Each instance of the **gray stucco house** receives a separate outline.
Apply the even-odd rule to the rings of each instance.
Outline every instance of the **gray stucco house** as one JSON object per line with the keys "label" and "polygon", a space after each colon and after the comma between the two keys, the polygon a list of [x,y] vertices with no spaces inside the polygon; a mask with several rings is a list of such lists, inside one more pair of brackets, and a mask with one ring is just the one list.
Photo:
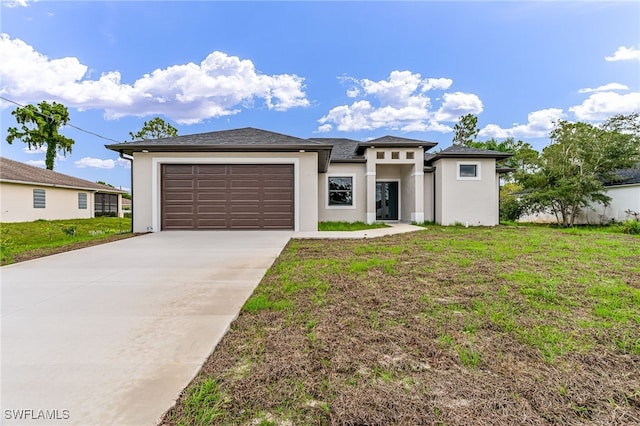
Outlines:
{"label": "gray stucco house", "polygon": [[487,226],[498,225],[499,173],[508,170],[496,167],[496,161],[509,157],[508,153],[453,146],[433,154],[427,152],[438,144],[427,141],[387,136],[365,142],[336,138],[315,138],[305,139],[253,128],[244,128],[160,139],[111,144],[107,148],[132,157],[133,216],[134,232],[189,229],[291,229],[297,231],[314,231],[319,221],[410,222],[434,221],[444,225],[458,223]]}

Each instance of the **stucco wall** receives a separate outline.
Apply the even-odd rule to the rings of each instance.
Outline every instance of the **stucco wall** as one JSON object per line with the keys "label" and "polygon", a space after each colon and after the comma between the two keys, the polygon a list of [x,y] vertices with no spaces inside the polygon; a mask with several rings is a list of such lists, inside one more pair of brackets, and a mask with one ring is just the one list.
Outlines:
{"label": "stucco wall", "polygon": [[133,202],[134,232],[160,231],[161,192],[161,164],[294,164],[295,194],[295,222],[297,231],[317,231],[318,213],[318,165],[317,152],[294,152],[292,153],[135,153],[133,163]]}
{"label": "stucco wall", "polygon": [[[329,165],[327,173],[322,173],[318,175],[318,203],[319,211],[318,215],[319,221],[341,221],[354,222],[366,220],[366,197],[367,193],[366,184],[366,165],[363,163],[333,163]],[[354,206],[328,206],[328,176],[340,177],[343,176],[354,176]]]}
{"label": "stucco wall", "polygon": [[433,185],[435,173],[425,173],[424,176],[424,216],[425,214],[424,221],[435,221],[434,210],[434,189]]}
{"label": "stucco wall", "polygon": [[[610,205],[606,207],[601,204],[595,203],[585,209],[576,217],[575,224],[602,224],[614,221],[618,222],[623,221],[630,217],[624,211],[629,210],[636,212],[640,212],[640,183],[633,185],[628,185],[612,187],[608,188],[607,195],[612,198]],[[529,215],[524,215],[518,220],[522,222],[551,223],[557,222],[555,215],[551,213],[537,213]]]}
{"label": "stucco wall", "polygon": [[[19,184],[0,182],[0,222],[28,222],[41,219],[48,220],[92,218],[94,213],[94,200],[93,193],[83,190]],[[45,191],[45,208],[33,208],[33,189],[41,189]],[[78,209],[78,193],[87,193],[87,209]]]}
{"label": "stucco wall", "polygon": [[[499,224],[498,209],[498,191],[495,168],[495,159],[469,159],[447,158],[435,161],[436,171],[436,221],[444,225],[451,225],[457,223],[467,224],[471,226],[493,226]],[[479,180],[466,180],[458,177],[458,163],[479,165]]]}

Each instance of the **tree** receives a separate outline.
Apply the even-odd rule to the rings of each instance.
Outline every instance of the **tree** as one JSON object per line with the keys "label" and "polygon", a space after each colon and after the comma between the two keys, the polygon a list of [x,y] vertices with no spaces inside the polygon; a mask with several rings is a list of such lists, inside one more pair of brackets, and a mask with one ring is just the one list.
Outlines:
{"label": "tree", "polygon": [[58,153],[64,156],[72,151],[74,140],[59,134],[59,128],[69,122],[69,114],[67,109],[64,105],[54,102],[50,105],[47,101],[42,101],[36,106],[30,104],[23,107],[16,108],[12,113],[16,118],[16,121],[21,125],[21,129],[10,127],[6,139],[10,145],[16,138],[28,144],[29,149],[40,148],[46,144],[46,152],[45,163],[47,169],[53,170],[55,158]]}
{"label": "tree", "polygon": [[174,137],[178,135],[177,129],[159,117],[155,117],[151,121],[145,122],[141,130],[136,133],[129,132],[130,135],[133,141],[140,140],[157,139],[167,137]]}
{"label": "tree", "polygon": [[520,182],[526,175],[535,171],[537,166],[539,154],[530,144],[510,137],[500,142],[493,138],[483,142],[478,141],[470,144],[469,146],[475,148],[510,153],[514,155],[501,161],[501,166],[516,169],[513,174],[506,175],[504,180],[508,183]]}
{"label": "tree", "polygon": [[615,171],[635,166],[640,160],[640,114],[618,115],[597,126],[581,122],[573,123],[560,120],[550,134],[551,144],[544,149],[539,159],[537,171],[526,176],[523,181],[525,189],[525,197],[531,211],[552,211],[561,226],[572,226],[581,209],[592,203],[599,203],[607,205],[611,198],[606,195],[604,182],[616,179]]}
{"label": "tree", "polygon": [[476,116],[472,114],[467,114],[460,117],[458,123],[454,126],[454,130],[453,145],[462,145],[469,146],[475,141],[475,137],[479,134],[479,130],[477,127],[477,122],[478,120]]}

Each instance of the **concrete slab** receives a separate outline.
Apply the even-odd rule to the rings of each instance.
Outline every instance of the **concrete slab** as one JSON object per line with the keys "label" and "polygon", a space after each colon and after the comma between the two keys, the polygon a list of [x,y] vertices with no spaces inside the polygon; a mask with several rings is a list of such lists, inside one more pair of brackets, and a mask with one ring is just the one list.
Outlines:
{"label": "concrete slab", "polygon": [[422,227],[403,223],[391,223],[388,227],[356,231],[322,231],[300,232],[296,232],[292,238],[297,239],[357,239],[376,238],[391,235],[426,230]]}
{"label": "concrete slab", "polygon": [[222,231],[218,232],[166,232],[146,235],[0,268],[2,337],[1,342],[1,423],[8,425],[50,424],[73,425],[155,425],[199,369],[224,334],[246,300],[293,233],[286,231]]}

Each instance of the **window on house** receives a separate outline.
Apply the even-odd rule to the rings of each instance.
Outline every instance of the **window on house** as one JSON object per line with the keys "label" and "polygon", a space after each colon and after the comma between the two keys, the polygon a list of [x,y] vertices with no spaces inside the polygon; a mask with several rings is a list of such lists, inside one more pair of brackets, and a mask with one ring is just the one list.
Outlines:
{"label": "window on house", "polygon": [[477,165],[475,164],[460,164],[459,167],[459,177],[464,178],[474,178],[478,176],[477,171]]}
{"label": "window on house", "polygon": [[329,206],[353,206],[353,177],[328,177],[329,196],[328,202]]}
{"label": "window on house", "polygon": [[414,159],[414,152],[407,152],[406,155],[406,159]]}
{"label": "window on house", "polygon": [[95,193],[95,207],[94,211],[96,217],[105,216],[109,216],[116,217],[118,213],[118,194]]}
{"label": "window on house", "polygon": [[33,192],[33,208],[45,208],[46,206],[46,195],[45,190],[41,189],[34,189]]}
{"label": "window on house", "polygon": [[376,158],[379,159],[384,159],[385,157],[385,152],[381,151],[378,151],[376,154]]}
{"label": "window on house", "polygon": [[87,194],[85,193],[78,193],[78,208],[81,209],[87,209]]}
{"label": "window on house", "polygon": [[396,159],[396,160],[400,158],[400,153],[398,152],[392,152],[391,155],[392,155],[392,159]]}

